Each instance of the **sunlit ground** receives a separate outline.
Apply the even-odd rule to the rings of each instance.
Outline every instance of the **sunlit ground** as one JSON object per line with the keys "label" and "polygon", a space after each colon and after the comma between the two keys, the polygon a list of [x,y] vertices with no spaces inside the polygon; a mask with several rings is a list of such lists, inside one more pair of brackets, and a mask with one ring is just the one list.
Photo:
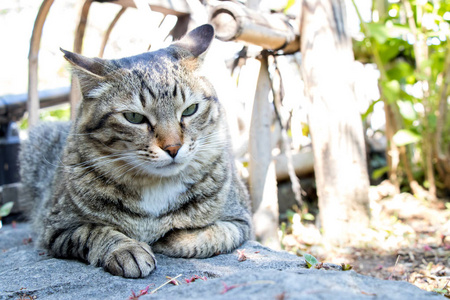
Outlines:
{"label": "sunlit ground", "polygon": [[349,264],[359,273],[387,280],[407,281],[427,291],[439,291],[446,287],[450,279],[450,206],[446,207],[442,201],[430,202],[418,199],[407,193],[391,196],[392,189],[389,183],[385,182],[377,187],[371,187],[370,202],[372,216],[371,227],[361,238],[361,246],[357,248],[326,250],[322,243],[320,231],[310,222],[301,220],[299,213],[291,215],[282,243],[287,251],[300,255],[308,253],[316,257],[319,261],[338,264]]}

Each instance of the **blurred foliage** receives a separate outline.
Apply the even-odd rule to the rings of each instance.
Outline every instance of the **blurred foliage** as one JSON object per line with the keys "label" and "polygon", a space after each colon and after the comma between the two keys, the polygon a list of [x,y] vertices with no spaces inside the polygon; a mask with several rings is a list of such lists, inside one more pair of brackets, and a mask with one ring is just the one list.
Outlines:
{"label": "blurred foliage", "polygon": [[0,206],[0,228],[2,228],[2,217],[5,217],[9,215],[13,207],[14,203],[12,202],[7,202],[1,205]]}
{"label": "blurred foliage", "polygon": [[0,206],[0,219],[9,215],[11,211],[14,204],[13,202],[7,202]]}
{"label": "blurred foliage", "polygon": [[[65,104],[63,105],[40,110],[40,112],[39,117],[41,121],[66,121],[70,120],[70,106],[69,104]],[[25,130],[28,129],[28,117],[26,116],[19,122],[19,126],[21,130]]]}
{"label": "blurred foliage", "polygon": [[[372,10],[372,21],[368,23],[361,22],[361,31],[364,37],[353,45],[356,59],[366,63],[375,63],[380,71],[379,87],[381,94],[381,101],[393,111],[393,118],[391,122],[394,132],[392,137],[387,136],[389,143],[393,143],[406,158],[401,160],[400,166],[406,170],[401,176],[408,172],[423,186],[428,185],[430,194],[436,193],[436,188],[450,192],[450,119],[447,115],[448,108],[450,61],[450,21],[450,0],[440,1],[386,1],[374,0]],[[363,115],[365,119],[373,110],[374,102]],[[387,168],[378,171],[377,176]],[[419,175],[427,174],[425,179]],[[353,0],[354,8],[358,8]],[[412,181],[411,175],[408,181]],[[414,177],[417,173],[419,178]]]}

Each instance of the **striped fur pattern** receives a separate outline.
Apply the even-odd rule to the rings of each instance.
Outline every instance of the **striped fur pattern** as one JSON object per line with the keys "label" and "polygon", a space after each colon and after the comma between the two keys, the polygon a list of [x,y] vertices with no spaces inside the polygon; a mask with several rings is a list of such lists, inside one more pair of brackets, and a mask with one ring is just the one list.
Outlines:
{"label": "striped fur pattern", "polygon": [[32,220],[39,237],[39,245],[56,257],[80,259],[116,275],[135,278],[148,276],[156,265],[154,253],[161,253],[172,257],[202,258],[231,251],[251,237],[251,220],[246,189],[236,173],[224,112],[211,85],[198,71],[203,56],[213,38],[214,32],[211,26],[204,25],[193,30],[179,41],[164,49],[118,60],[91,59],[63,50],[65,57],[74,67],[74,73],[79,79],[83,97],[74,124],[45,124],[33,129],[21,152],[21,173],[28,201],[32,201]]}

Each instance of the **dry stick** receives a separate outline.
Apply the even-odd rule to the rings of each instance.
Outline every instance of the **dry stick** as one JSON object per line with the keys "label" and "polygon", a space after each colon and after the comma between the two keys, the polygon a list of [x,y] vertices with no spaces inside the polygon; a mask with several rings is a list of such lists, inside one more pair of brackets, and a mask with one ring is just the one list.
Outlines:
{"label": "dry stick", "polygon": [[392,276],[394,273],[396,269],[396,267],[400,257],[400,255],[398,255],[396,261],[395,266],[394,264],[394,268],[389,277],[388,280],[392,280]]}
{"label": "dry stick", "polygon": [[114,27],[127,8],[128,7],[122,7],[121,9],[116,15],[109,26],[105,33],[103,38],[101,47],[100,48],[99,57],[102,58],[104,53],[107,42]]}
{"label": "dry stick", "polygon": [[[273,101],[277,118],[281,127],[281,135],[283,147],[287,160],[288,174],[290,179],[293,192],[296,200],[301,209],[303,205],[302,196],[301,197],[302,191],[300,181],[296,175],[295,170],[293,163],[292,152],[291,150],[286,128],[288,122],[283,121],[281,114],[281,102],[283,97],[282,92],[282,80],[281,76],[275,57],[273,57],[275,65],[275,71],[272,78],[271,83],[271,87],[273,94]],[[275,87],[274,83],[275,79],[278,83],[278,87]]]}
{"label": "dry stick", "polygon": [[[450,279],[450,276],[440,276],[430,275],[418,274],[415,276],[424,277],[430,278],[432,279],[438,281],[436,280],[449,279]],[[448,280],[445,286],[443,287],[446,288],[448,284],[450,281],[450,280]]]}
{"label": "dry stick", "polygon": [[442,289],[446,289],[450,281],[450,280],[448,280]]}
{"label": "dry stick", "polygon": [[155,292],[161,288],[174,280],[175,280],[179,277],[183,275],[181,274],[179,274],[179,275],[173,278],[172,278],[152,291],[151,290],[150,294],[154,294]]}

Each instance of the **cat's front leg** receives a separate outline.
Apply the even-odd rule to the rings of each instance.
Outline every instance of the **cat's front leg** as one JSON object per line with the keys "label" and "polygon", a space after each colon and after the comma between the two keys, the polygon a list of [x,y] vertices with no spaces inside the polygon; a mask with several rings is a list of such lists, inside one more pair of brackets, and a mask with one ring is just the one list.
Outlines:
{"label": "cat's front leg", "polygon": [[231,252],[245,241],[250,238],[251,232],[249,223],[244,221],[218,221],[213,224],[202,228],[190,229],[177,229],[169,232],[162,238],[154,243],[152,247],[155,253],[161,253],[165,255],[173,257],[196,258],[205,258],[210,257],[216,254]]}
{"label": "cat's front leg", "polygon": [[107,271],[114,275],[132,278],[146,277],[156,268],[156,260],[151,248],[148,244],[130,238],[111,227],[91,224],[85,224],[65,230],[55,230],[47,229],[41,242],[45,248],[49,249],[53,256],[67,258],[77,258],[86,261],[95,266],[101,266]]}

